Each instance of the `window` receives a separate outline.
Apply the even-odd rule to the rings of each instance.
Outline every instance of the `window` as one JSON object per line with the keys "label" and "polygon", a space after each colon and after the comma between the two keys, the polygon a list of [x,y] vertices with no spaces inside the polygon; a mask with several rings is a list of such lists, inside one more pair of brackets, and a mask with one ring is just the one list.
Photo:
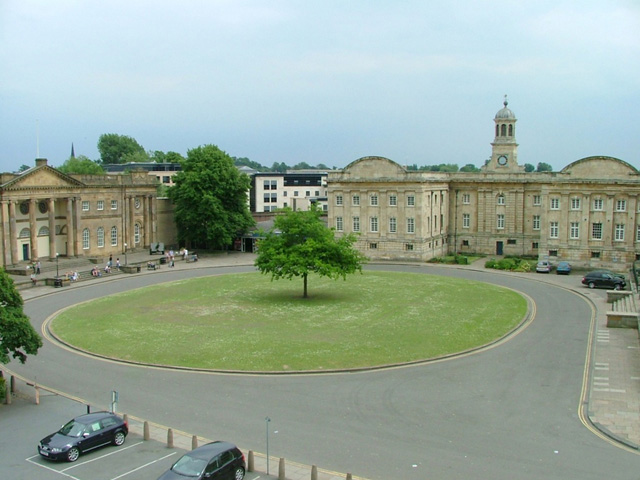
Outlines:
{"label": "window", "polygon": [[389,206],[397,206],[397,196],[393,194],[394,195],[389,195]]}
{"label": "window", "polygon": [[600,258],[600,251],[591,251],[591,257],[592,259],[596,259]]}
{"label": "window", "polygon": [[[336,196],[336,204],[338,205],[342,205],[342,196],[338,196],[341,198],[339,200]],[[293,194],[294,197],[298,197],[299,196],[299,192],[298,191],[294,191]],[[341,203],[338,203],[339,202]]]}
{"label": "window", "polygon": [[134,226],[134,245],[136,245],[140,243],[140,235],[141,227],[139,223],[135,223]]}
{"label": "window", "polygon": [[[343,196],[341,195],[336,195],[336,205],[338,206],[342,206],[343,204]],[[294,196],[298,196],[298,192],[296,190],[294,193]]]}
{"label": "window", "polygon": [[538,249],[539,247],[538,242],[533,242],[532,245],[532,249]]}
{"label": "window", "polygon": [[614,237],[615,241],[624,241],[625,233],[625,225],[623,224],[616,224],[615,226],[614,233]]}
{"label": "window", "polygon": [[389,232],[392,233],[396,233],[397,231],[397,220],[395,217],[391,217],[389,220]]}
{"label": "window", "polygon": [[104,201],[102,200],[98,200],[97,203],[97,210],[100,211],[104,210]]}
{"label": "window", "polygon": [[636,242],[640,242],[640,225],[637,225],[636,236]]}
{"label": "window", "polygon": [[517,240],[515,239],[508,239],[507,242],[508,245],[515,245],[517,244]]}
{"label": "window", "polygon": [[408,244],[405,244],[405,250],[408,251],[413,251],[414,249],[414,245],[410,243],[406,243]]}
{"label": "window", "polygon": [[571,200],[571,209],[574,210],[579,210],[581,205],[581,201],[580,197],[572,197]]}
{"label": "window", "polygon": [[532,226],[533,230],[540,230],[540,215],[534,215],[533,217],[533,221]]}
{"label": "window", "polygon": [[462,200],[463,204],[470,204],[470,194],[466,193],[462,195]]}
{"label": "window", "polygon": [[550,227],[550,238],[558,238],[559,234],[559,227],[558,222],[554,221],[553,221],[549,223]]}
{"label": "window", "polygon": [[571,222],[570,225],[570,238],[573,239],[579,239],[579,222]]}
{"label": "window", "polygon": [[468,247],[470,244],[469,245],[469,240],[463,240],[462,242],[462,246],[464,247]]}
{"label": "window", "polygon": [[505,227],[505,218],[504,214],[498,214],[497,217],[497,229],[504,229]]}
{"label": "window", "polygon": [[282,191],[283,197],[287,197],[288,195],[288,191],[284,190],[283,193]]}
{"label": "window", "polygon": [[598,211],[599,211],[603,210],[603,199],[601,198],[594,198],[593,203],[593,210]]}
{"label": "window", "polygon": [[352,196],[352,205],[355,206],[359,206],[360,204],[360,196],[356,194]]}
{"label": "window", "polygon": [[360,230],[360,218],[356,216],[357,217],[353,217],[353,231],[355,232],[359,232]]}
{"label": "window", "polygon": [[500,205],[505,205],[505,199],[504,195],[500,194],[497,198],[497,204]]}
{"label": "window", "polygon": [[97,232],[97,246],[102,249],[105,245],[105,241],[104,228],[102,227],[98,227]]}
{"label": "window", "polygon": [[90,229],[86,228],[82,231],[82,235],[83,249],[89,249],[90,245],[90,239],[89,230]]}
{"label": "window", "polygon": [[305,195],[306,197],[310,197],[311,196],[310,191],[305,191]]}
{"label": "window", "polygon": [[370,205],[373,206],[378,206],[378,195],[376,194],[372,194],[370,197]]}
{"label": "window", "polygon": [[320,196],[320,192],[319,191],[315,191],[314,194],[317,198],[318,197]]}
{"label": "window", "polygon": [[339,216],[341,217],[336,217],[336,230],[339,231],[343,231],[343,217]]}
{"label": "window", "polygon": [[592,239],[597,240],[601,240],[602,238],[602,223],[593,223],[592,226]]}
{"label": "window", "polygon": [[540,206],[541,204],[541,196],[539,195],[534,195],[533,198],[533,205],[536,206]]}
{"label": "window", "polygon": [[470,214],[466,213],[464,215],[463,213],[462,224],[463,228],[470,228]]}
{"label": "window", "polygon": [[117,246],[118,244],[118,233],[116,225],[111,228],[111,246]]}
{"label": "window", "polygon": [[378,232],[378,217],[377,217],[373,216],[375,217],[370,217],[370,231],[376,233],[374,232]]}
{"label": "window", "polygon": [[270,203],[270,193],[266,192],[263,195],[263,199],[264,203]]}
{"label": "window", "polygon": [[407,232],[408,234],[412,234],[415,233],[415,219],[413,218],[407,218]]}
{"label": "window", "polygon": [[377,249],[377,243],[370,243],[369,246],[370,249]]}
{"label": "window", "polygon": [[118,208],[118,201],[116,200],[111,200],[111,210],[117,210]]}
{"label": "window", "polygon": [[626,210],[626,200],[617,200],[616,203],[616,211],[621,212],[627,211]]}
{"label": "window", "polygon": [[560,208],[560,200],[558,197],[554,197],[550,199],[550,209],[553,210],[559,210]]}
{"label": "window", "polygon": [[415,207],[415,196],[413,195],[408,195],[407,198],[407,206],[413,207],[414,205]]}
{"label": "window", "polygon": [[83,201],[82,202],[82,211],[89,211],[89,201],[85,201],[87,200]]}

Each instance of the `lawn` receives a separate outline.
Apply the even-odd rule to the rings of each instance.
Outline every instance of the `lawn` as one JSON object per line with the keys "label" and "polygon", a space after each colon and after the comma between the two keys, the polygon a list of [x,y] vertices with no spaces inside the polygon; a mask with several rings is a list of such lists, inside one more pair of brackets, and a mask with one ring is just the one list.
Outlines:
{"label": "lawn", "polygon": [[483,283],[421,274],[385,272],[366,272],[335,281],[313,276],[309,280],[309,299],[302,299],[302,283],[301,279],[270,281],[270,277],[255,273],[215,276],[168,283],[139,289],[78,305],[62,312],[52,323],[52,332],[66,342],[85,350],[125,360],[155,364],[227,370],[268,371],[325,370],[374,366],[427,359],[484,345],[504,335],[518,325],[526,313],[526,300],[514,291]]}

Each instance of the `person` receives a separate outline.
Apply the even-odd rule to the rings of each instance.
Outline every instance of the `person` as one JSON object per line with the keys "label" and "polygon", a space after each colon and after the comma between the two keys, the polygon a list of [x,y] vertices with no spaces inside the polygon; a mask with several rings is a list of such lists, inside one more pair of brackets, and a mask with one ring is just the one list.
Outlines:
{"label": "person", "polygon": [[37,278],[35,273],[36,272],[32,273],[30,277],[32,282],[33,286],[36,286],[37,282]]}
{"label": "person", "polygon": [[198,256],[196,252],[193,252],[192,257],[192,262],[197,262],[198,260]]}
{"label": "person", "polygon": [[112,254],[110,254],[109,257],[109,265],[111,266],[113,265],[113,261]]}
{"label": "person", "polygon": [[37,261],[36,266],[36,274],[40,275],[39,274],[41,273],[41,262],[39,261]]}
{"label": "person", "polygon": [[118,257],[116,260],[116,267],[119,271],[120,269],[120,261]]}
{"label": "person", "polygon": [[105,273],[110,273],[111,269],[110,264],[108,263],[106,264],[104,269]]}
{"label": "person", "polygon": [[75,272],[72,272],[71,280],[75,282],[76,281],[78,280],[79,276],[78,272],[77,271],[73,271]]}
{"label": "person", "polygon": [[188,250],[189,249],[185,248],[183,254],[183,259],[185,262],[188,258]]}

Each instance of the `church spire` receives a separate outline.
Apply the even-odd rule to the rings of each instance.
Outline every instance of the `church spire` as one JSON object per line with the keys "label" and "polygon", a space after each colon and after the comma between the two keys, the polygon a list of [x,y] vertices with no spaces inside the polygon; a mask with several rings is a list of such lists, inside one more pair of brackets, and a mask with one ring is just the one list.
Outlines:
{"label": "church spire", "polygon": [[72,141],[71,152],[70,158],[75,158],[74,145]]}

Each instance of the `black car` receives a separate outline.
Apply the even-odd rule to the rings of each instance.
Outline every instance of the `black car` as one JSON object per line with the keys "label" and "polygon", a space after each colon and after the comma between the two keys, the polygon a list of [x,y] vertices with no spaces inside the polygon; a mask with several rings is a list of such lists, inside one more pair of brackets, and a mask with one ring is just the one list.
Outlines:
{"label": "black car", "polygon": [[242,480],[245,474],[246,466],[243,453],[232,443],[216,441],[197,448],[184,455],[168,470],[157,480],[184,480],[188,478],[194,480],[206,479],[211,480]]}
{"label": "black car", "polygon": [[607,270],[599,270],[590,272],[583,277],[582,284],[587,286],[590,288],[601,287],[618,290],[626,289],[626,281],[624,276]]}
{"label": "black car", "polygon": [[41,456],[53,460],[66,460],[70,462],[76,461],[81,453],[109,444],[119,446],[123,444],[128,433],[128,424],[115,414],[108,412],[95,412],[74,418],[61,427],[61,429],[41,440],[38,446],[38,451]]}

